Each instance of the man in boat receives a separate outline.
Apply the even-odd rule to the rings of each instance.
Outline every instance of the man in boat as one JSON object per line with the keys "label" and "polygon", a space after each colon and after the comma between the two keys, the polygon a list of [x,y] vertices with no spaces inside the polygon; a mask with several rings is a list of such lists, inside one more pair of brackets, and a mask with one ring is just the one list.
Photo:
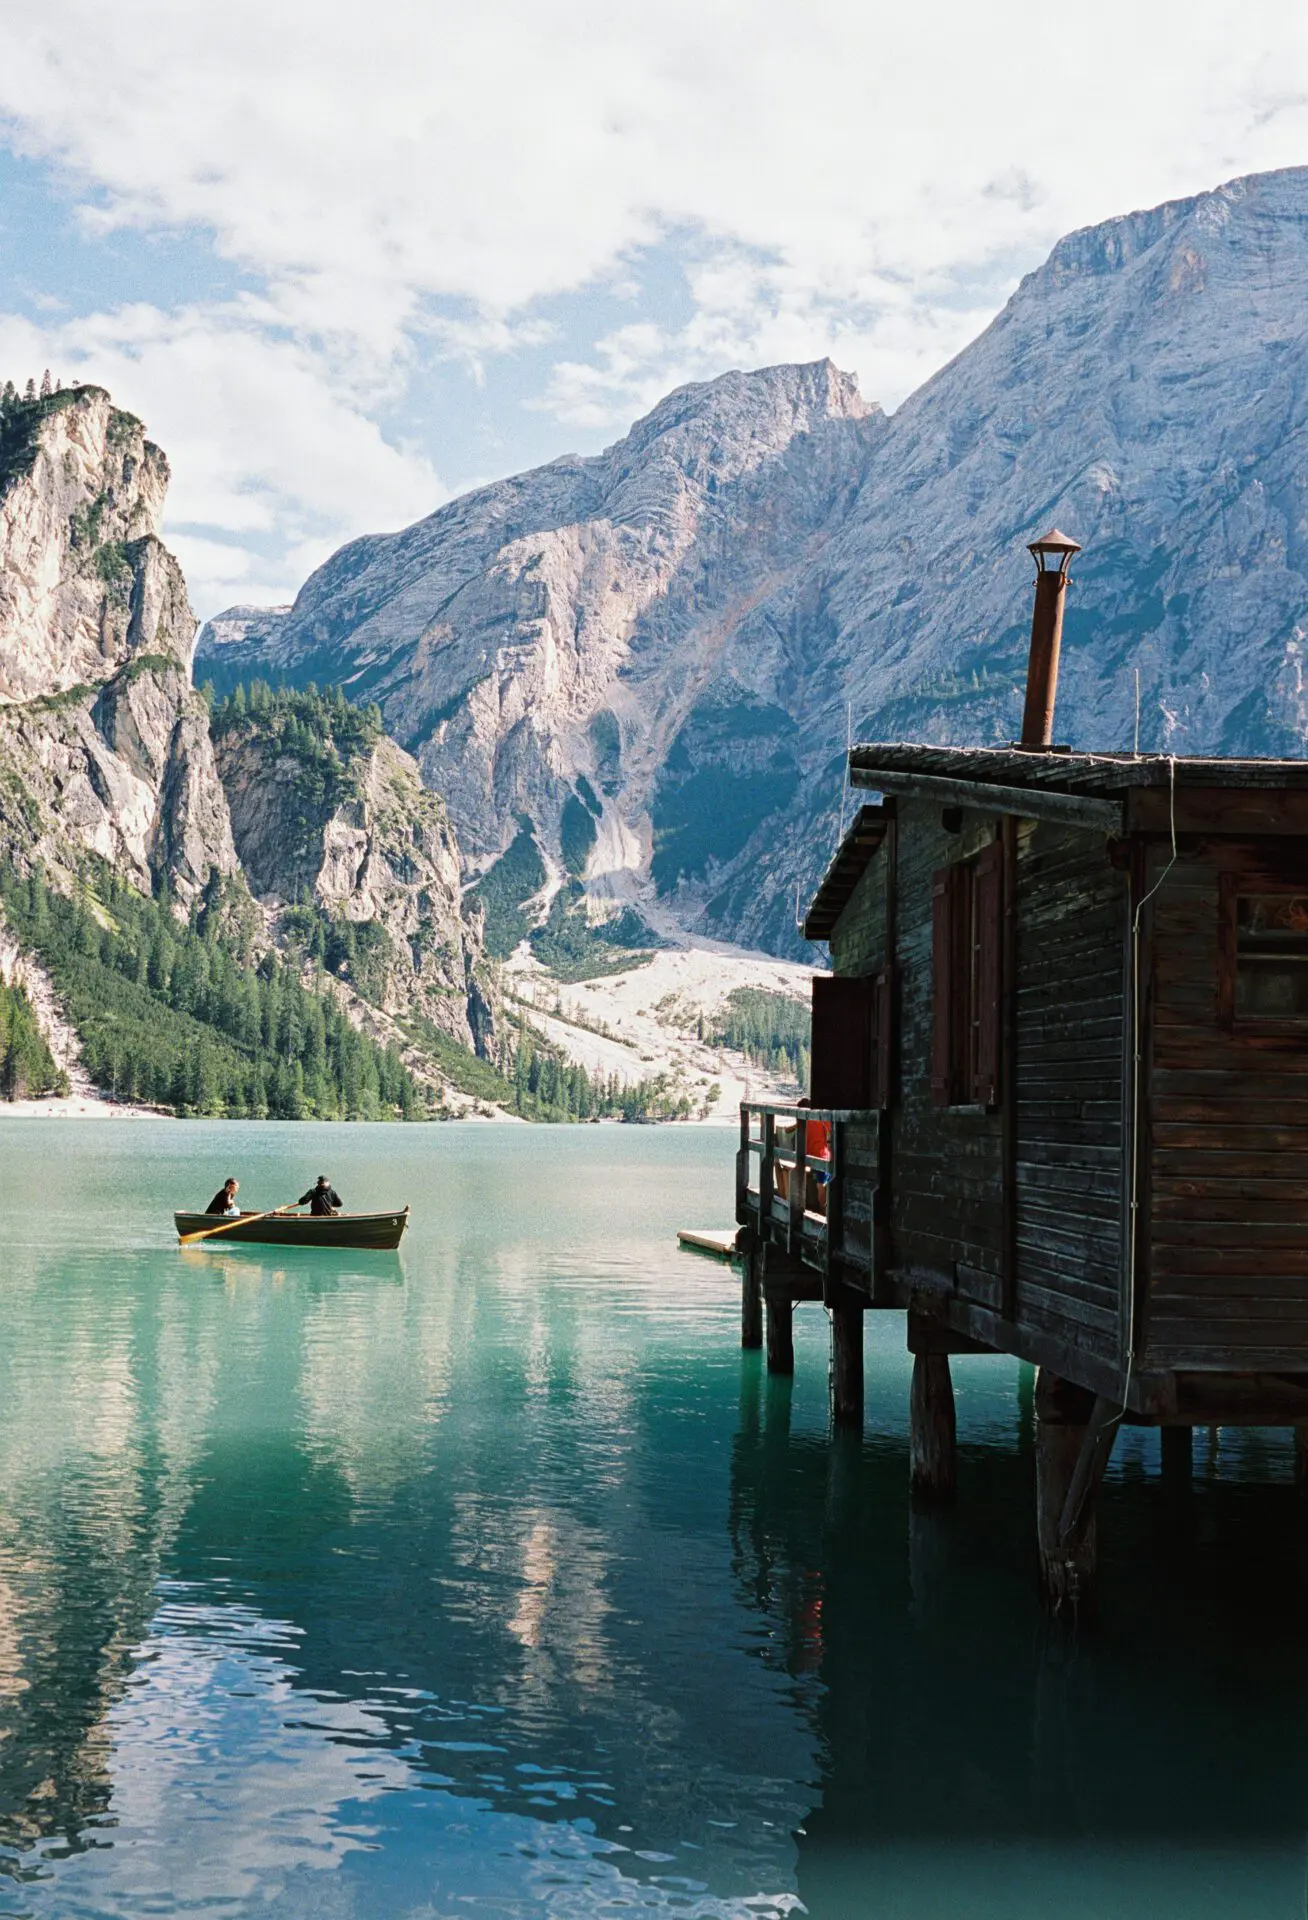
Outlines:
{"label": "man in boat", "polygon": [[343,1201],[325,1175],[320,1175],[315,1186],[299,1199],[296,1205],[308,1205],[311,1215],[316,1216],[330,1216],[342,1209]]}
{"label": "man in boat", "polygon": [[206,1209],[206,1215],[237,1216],[240,1210],[236,1201],[239,1183],[234,1177],[229,1177],[220,1190],[216,1193]]}

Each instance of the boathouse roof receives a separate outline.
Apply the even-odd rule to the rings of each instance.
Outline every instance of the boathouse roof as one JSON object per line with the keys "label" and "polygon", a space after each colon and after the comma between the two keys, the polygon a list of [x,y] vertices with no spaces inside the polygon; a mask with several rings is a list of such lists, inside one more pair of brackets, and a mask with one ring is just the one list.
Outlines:
{"label": "boathouse roof", "polygon": [[825,940],[834,928],[868,864],[883,841],[886,829],[887,811],[881,804],[863,804],[845,833],[809,907],[803,926],[803,937],[809,940]]}
{"label": "boathouse roof", "polygon": [[855,744],[849,756],[851,784],[888,791],[909,790],[924,777],[1069,794],[1115,794],[1142,787],[1199,786],[1308,789],[1308,759],[1195,757],[1077,752],[1064,748],[960,747],[904,743]]}

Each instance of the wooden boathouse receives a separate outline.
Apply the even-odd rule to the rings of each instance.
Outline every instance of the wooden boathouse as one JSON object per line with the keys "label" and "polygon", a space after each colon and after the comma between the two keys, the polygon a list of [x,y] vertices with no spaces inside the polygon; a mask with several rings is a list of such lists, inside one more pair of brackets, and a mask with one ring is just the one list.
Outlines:
{"label": "wooden boathouse", "polygon": [[913,1367],[910,1468],[919,1493],[948,1495],[954,1480],[951,1353],[1007,1353],[1037,1366],[1037,1516],[1042,1569],[1051,1600],[1076,1602],[1094,1571],[1096,1489],[1121,1422],[1161,1425],[1166,1449],[1184,1458],[1194,1424],[1308,1425],[1308,762],[1077,753],[1051,744],[1063,588],[1075,543],[1055,533],[1033,547],[1039,571],[1023,745],[977,748],[875,743],[851,749],[850,782],[879,796],[858,811],[808,909],[805,936],[828,942],[834,971],[814,981],[811,1097],[802,1107],[742,1106],[736,1204],[745,1259],[743,1341],[759,1345],[765,1304],[769,1367],[792,1370],[791,1316],[797,1300],[822,1300],[832,1315],[834,1417],[861,1418],[863,1312],[905,1308]]}

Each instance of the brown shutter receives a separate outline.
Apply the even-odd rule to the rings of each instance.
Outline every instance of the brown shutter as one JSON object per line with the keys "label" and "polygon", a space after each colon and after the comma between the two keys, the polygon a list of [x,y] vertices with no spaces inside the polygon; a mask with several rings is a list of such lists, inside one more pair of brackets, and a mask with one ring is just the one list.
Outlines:
{"label": "brown shutter", "polygon": [[978,1105],[996,1107],[1000,1100],[1003,1015],[1002,1001],[1003,879],[1003,846],[998,840],[986,847],[974,862],[974,917],[976,948],[975,1004],[976,1040],[974,1078],[970,1096]]}
{"label": "brown shutter", "polygon": [[892,971],[888,969],[876,977],[873,1010],[874,1037],[873,1056],[874,1060],[873,1103],[878,1109],[887,1110],[892,1105],[893,1087],[893,1004]]}
{"label": "brown shutter", "polygon": [[867,1110],[871,1104],[872,980],[820,974],[813,979],[810,1102],[816,1108]]}
{"label": "brown shutter", "polygon": [[954,1039],[955,1007],[958,984],[955,966],[955,904],[956,890],[953,867],[935,872],[932,882],[932,1042],[931,1083],[933,1101],[940,1106],[952,1104],[955,1055]]}

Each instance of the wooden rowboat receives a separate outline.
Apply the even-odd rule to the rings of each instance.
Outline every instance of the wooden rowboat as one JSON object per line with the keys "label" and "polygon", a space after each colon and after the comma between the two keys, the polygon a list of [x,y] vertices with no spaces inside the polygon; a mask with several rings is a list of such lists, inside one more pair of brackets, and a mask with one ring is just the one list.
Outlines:
{"label": "wooden rowboat", "polygon": [[[196,1245],[218,1248],[231,1242],[362,1250],[392,1250],[397,1248],[408,1222],[409,1207],[397,1211],[369,1214],[340,1213],[329,1216],[289,1213],[261,1216],[246,1214],[219,1234]],[[220,1215],[176,1211],[174,1217],[178,1238],[221,1225]]]}

